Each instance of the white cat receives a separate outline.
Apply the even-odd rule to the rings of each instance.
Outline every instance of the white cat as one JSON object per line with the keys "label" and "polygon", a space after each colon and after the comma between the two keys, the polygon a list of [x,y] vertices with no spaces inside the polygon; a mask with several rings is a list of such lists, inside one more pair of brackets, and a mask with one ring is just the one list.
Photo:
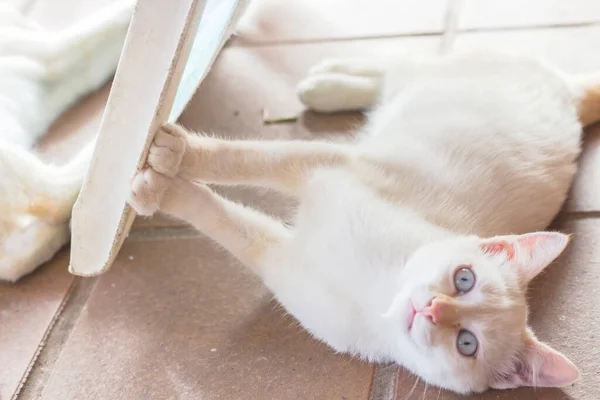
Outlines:
{"label": "white cat", "polygon": [[[361,138],[353,144],[293,141],[230,141],[188,134],[179,126],[167,125],[158,131],[145,168],[134,177],[130,202],[140,214],[151,215],[158,209],[189,222],[227,249],[258,274],[283,305],[311,334],[341,352],[348,352],[373,361],[397,361],[429,383],[461,393],[522,386],[554,387],[570,384],[579,377],[579,371],[566,357],[537,340],[527,324],[526,290],[528,283],[566,248],[568,236],[555,232],[543,232],[560,210],[575,174],[583,126],[600,119],[600,76],[570,77],[525,57],[488,52],[473,53],[420,60],[405,58],[382,61],[355,59],[327,61],[313,69],[299,87],[300,99],[318,112],[374,108]],[[262,213],[220,197],[205,184],[255,185],[297,195],[300,204],[292,227]]]}
{"label": "white cat", "polygon": [[52,257],[69,239],[69,221],[73,204],[76,198],[93,149],[93,143],[89,145],[69,163],[63,166],[46,165],[31,152],[31,147],[57,117],[82,96],[102,86],[113,75],[117,65],[135,2],[134,0],[121,0],[70,27],[58,32],[48,32],[26,17],[16,8],[5,2],[0,3],[0,207],[0,280],[15,281]]}

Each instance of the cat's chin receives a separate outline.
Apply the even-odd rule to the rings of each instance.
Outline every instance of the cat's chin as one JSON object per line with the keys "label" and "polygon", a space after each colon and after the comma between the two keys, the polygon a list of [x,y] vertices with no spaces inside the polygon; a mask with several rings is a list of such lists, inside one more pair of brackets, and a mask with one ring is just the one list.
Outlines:
{"label": "cat's chin", "polygon": [[408,333],[411,340],[418,348],[425,350],[431,345],[430,340],[430,334],[427,325],[430,323],[427,318],[420,314],[416,314],[413,321],[412,327]]}

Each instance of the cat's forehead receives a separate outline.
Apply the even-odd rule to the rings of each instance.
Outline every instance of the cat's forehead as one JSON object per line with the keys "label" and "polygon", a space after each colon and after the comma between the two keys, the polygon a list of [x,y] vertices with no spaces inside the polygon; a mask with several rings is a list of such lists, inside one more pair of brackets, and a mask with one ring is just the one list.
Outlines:
{"label": "cat's forehead", "polygon": [[424,258],[428,258],[432,260],[447,261],[462,260],[470,258],[475,258],[483,256],[483,253],[477,239],[472,237],[464,237],[462,238],[439,241],[423,246],[420,250],[419,257]]}
{"label": "cat's forehead", "polygon": [[427,266],[427,270],[432,277],[435,276],[445,275],[453,270],[462,266],[476,269],[476,272],[486,274],[493,276],[498,276],[500,272],[493,269],[501,263],[499,259],[487,256],[482,250],[478,243],[470,239],[452,241],[435,243],[430,245],[424,246],[418,251],[410,261],[415,264]]}

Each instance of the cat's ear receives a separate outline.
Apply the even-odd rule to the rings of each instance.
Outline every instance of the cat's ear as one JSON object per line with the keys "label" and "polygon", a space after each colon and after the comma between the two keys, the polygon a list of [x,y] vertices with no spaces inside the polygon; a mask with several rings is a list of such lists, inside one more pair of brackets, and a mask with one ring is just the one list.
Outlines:
{"label": "cat's ear", "polygon": [[569,241],[570,236],[557,232],[537,232],[520,235],[498,236],[483,240],[481,246],[483,252],[487,254],[497,255],[502,254],[518,272],[521,281],[526,284],[538,274],[561,254],[566,247]]}
{"label": "cat's ear", "polygon": [[514,361],[510,372],[500,374],[494,381],[490,383],[490,388],[501,389],[506,389],[515,388],[523,386],[542,387],[559,387],[568,385],[579,379],[580,373],[576,366],[561,353],[538,341],[532,333],[528,331],[523,347]]}

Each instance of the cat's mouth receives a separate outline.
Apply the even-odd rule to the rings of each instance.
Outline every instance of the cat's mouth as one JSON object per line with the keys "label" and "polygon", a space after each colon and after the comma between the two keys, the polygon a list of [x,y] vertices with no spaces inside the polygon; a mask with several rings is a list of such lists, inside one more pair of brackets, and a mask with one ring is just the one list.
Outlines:
{"label": "cat's mouth", "polygon": [[415,308],[411,300],[409,298],[408,305],[408,312],[407,316],[408,326],[408,330],[410,331],[412,327],[415,317],[417,313]]}

